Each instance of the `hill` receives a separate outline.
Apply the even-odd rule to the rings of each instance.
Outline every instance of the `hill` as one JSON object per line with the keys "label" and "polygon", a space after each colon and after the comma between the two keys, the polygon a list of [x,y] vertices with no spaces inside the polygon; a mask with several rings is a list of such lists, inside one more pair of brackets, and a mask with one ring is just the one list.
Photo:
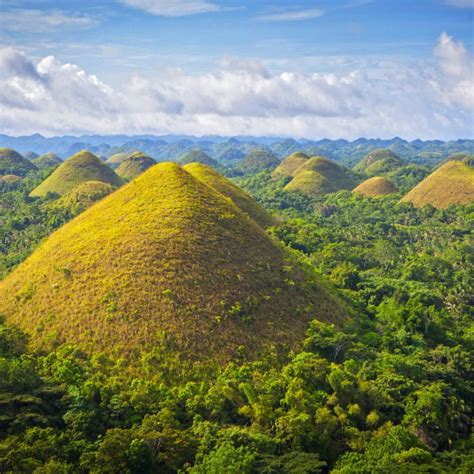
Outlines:
{"label": "hill", "polygon": [[388,149],[376,149],[367,154],[356,166],[354,169],[357,171],[364,172],[370,176],[374,176],[390,172],[404,165],[402,159],[392,151]]}
{"label": "hill", "polygon": [[36,166],[28,160],[18,153],[12,149],[6,148],[0,148],[0,175],[6,175],[11,174],[19,176],[24,177],[28,172],[37,170]]}
{"label": "hill", "polygon": [[111,184],[100,181],[87,181],[80,184],[76,187],[54,202],[54,206],[59,206],[71,209],[76,214],[82,211],[112,192],[115,188]]}
{"label": "hill", "polygon": [[406,194],[402,199],[403,202],[411,202],[417,207],[421,207],[428,204],[440,209],[456,204],[468,204],[474,202],[474,169],[463,162],[456,160],[447,162],[437,169]]}
{"label": "hill", "polygon": [[91,153],[86,151],[82,151],[65,160],[52,174],[29,194],[33,197],[39,197],[44,196],[49,192],[63,195],[70,191],[82,183],[88,181],[101,181],[116,186],[120,186],[123,182],[121,178],[106,164],[97,157]]}
{"label": "hill", "polygon": [[280,160],[270,151],[263,148],[255,148],[249,152],[244,159],[239,162],[236,166],[236,169],[243,173],[248,174],[252,174],[266,170],[275,168],[280,164]]}
{"label": "hill", "polygon": [[231,199],[233,203],[259,224],[261,227],[265,228],[274,225],[278,222],[261,206],[248,194],[239,187],[213,169],[200,163],[193,163],[184,166],[185,170],[205,184],[211,187],[218,192]]}
{"label": "hill", "polygon": [[136,151],[126,152],[122,152],[116,153],[110,156],[106,161],[107,164],[114,169],[118,167],[121,163],[127,159],[135,153],[140,153],[139,151],[135,150]]}
{"label": "hill", "polygon": [[275,169],[272,174],[275,178],[286,176],[294,176],[295,169],[297,169],[309,159],[308,155],[304,153],[300,152],[296,152],[286,157]]}
{"label": "hill", "polygon": [[31,160],[31,161],[36,167],[40,169],[44,169],[52,167],[61,164],[62,162],[61,158],[60,158],[55,154],[51,152],[48,152],[38,157]]}
{"label": "hill", "polygon": [[178,159],[178,163],[184,165],[192,163],[201,163],[208,166],[215,168],[219,168],[220,164],[204,152],[198,149],[194,149],[184,154]]}
{"label": "hill", "polygon": [[88,353],[103,352],[140,361],[140,352],[159,348],[160,357],[168,356],[163,351],[164,340],[169,349],[194,359],[225,362],[240,354],[250,359],[275,346],[294,347],[305,333],[308,321],[313,318],[342,324],[346,319],[345,307],[311,274],[300,266],[253,221],[228,199],[174,163],[162,163],[152,167],[135,180],[98,202],[54,233],[24,262],[0,283],[0,311],[9,323],[15,324],[32,335],[34,347],[45,347],[64,341],[75,343]]}
{"label": "hill", "polygon": [[284,189],[289,191],[294,190],[300,191],[310,196],[315,197],[322,196],[328,193],[335,192],[342,189],[352,190],[356,183],[352,177],[341,167],[332,161],[324,157],[313,157],[307,160],[293,171],[294,178],[286,185]]}
{"label": "hill", "polygon": [[23,157],[31,161],[36,158],[40,155],[32,151],[28,151],[24,153],[22,153],[22,155]]}
{"label": "hill", "polygon": [[135,152],[128,158],[122,162],[116,170],[116,173],[123,178],[127,180],[133,179],[138,176],[156,163],[154,159],[147,155],[141,152]]}
{"label": "hill", "polygon": [[353,191],[355,193],[359,193],[369,197],[375,197],[395,193],[398,191],[395,185],[387,179],[383,177],[376,176],[368,179],[363,182],[356,187]]}

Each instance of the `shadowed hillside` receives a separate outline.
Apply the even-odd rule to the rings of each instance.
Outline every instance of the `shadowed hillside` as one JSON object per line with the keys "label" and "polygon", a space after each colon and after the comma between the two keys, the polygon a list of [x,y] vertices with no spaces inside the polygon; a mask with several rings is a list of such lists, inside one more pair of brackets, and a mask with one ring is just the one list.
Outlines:
{"label": "shadowed hillside", "polygon": [[136,152],[128,158],[122,162],[116,170],[116,173],[123,178],[127,180],[133,179],[138,176],[156,163],[154,159],[145,154],[140,152]]}
{"label": "shadowed hillside", "polygon": [[434,207],[442,209],[454,204],[468,204],[474,202],[474,169],[461,161],[454,160],[447,162],[437,169],[403,197],[401,201],[413,203],[417,207],[421,207],[430,203]]}
{"label": "shadowed hillside", "polygon": [[207,154],[200,150],[196,149],[197,150],[192,150],[182,155],[178,160],[180,164],[184,165],[192,163],[201,163],[210,167],[217,168],[220,166],[218,162],[212,158]]}
{"label": "shadowed hillside", "polygon": [[17,152],[11,149],[7,148],[0,148],[0,175],[15,175],[23,177],[30,171],[37,170],[36,166]]}
{"label": "shadowed hillside", "polygon": [[174,163],[163,163],[153,167],[133,181],[99,202],[57,231],[29,258],[0,283],[1,312],[8,320],[30,333],[36,345],[46,346],[55,341],[72,341],[90,353],[104,351],[122,355],[135,353],[158,345],[165,334],[178,350],[198,359],[228,360],[239,353],[251,358],[274,345],[288,347],[294,346],[304,334],[308,321],[313,318],[340,323],[346,318],[344,309],[325,287],[297,265],[260,227],[227,198]]}
{"label": "shadowed hillside", "polygon": [[55,154],[51,152],[49,152],[31,160],[32,163],[39,169],[44,169],[52,167],[61,164],[62,162],[61,158],[60,158]]}
{"label": "shadowed hillside", "polygon": [[374,176],[396,170],[404,164],[398,155],[388,149],[375,149],[368,154],[353,168],[357,171],[364,172],[370,176]]}
{"label": "shadowed hillside", "polygon": [[279,165],[280,161],[271,151],[261,148],[255,148],[248,153],[245,158],[236,165],[236,169],[243,173],[256,173],[264,170],[268,170],[273,169]]}
{"label": "shadowed hillside", "polygon": [[86,151],[81,151],[66,160],[44,181],[29,194],[33,197],[38,196],[44,196],[49,193],[54,193],[63,195],[76,187],[83,182],[92,181],[99,181],[108,183],[114,186],[120,186],[123,182],[121,178],[107,165],[94,155]]}

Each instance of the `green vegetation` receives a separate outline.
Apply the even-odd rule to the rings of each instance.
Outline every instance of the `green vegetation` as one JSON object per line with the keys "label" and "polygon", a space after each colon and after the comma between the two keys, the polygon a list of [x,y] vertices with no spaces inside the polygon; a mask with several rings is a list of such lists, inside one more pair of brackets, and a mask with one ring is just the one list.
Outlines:
{"label": "green vegetation", "polygon": [[44,169],[56,166],[62,163],[62,160],[55,154],[51,152],[49,152],[33,159],[30,161],[39,169]]}
{"label": "green vegetation", "polygon": [[116,153],[110,156],[106,161],[106,163],[114,169],[118,167],[121,163],[127,159],[132,155],[136,153],[142,153],[142,152],[135,150],[134,151],[128,152],[124,152]]}
{"label": "green vegetation", "polygon": [[154,159],[143,153],[136,152],[128,158],[120,163],[115,172],[125,180],[130,180],[135,178],[152,166],[157,163]]}
{"label": "green vegetation", "polygon": [[220,168],[219,162],[218,162],[202,151],[198,149],[194,149],[184,154],[178,159],[178,163],[184,165],[194,163],[200,163],[213,168]]}
{"label": "green vegetation", "polygon": [[356,183],[352,176],[342,168],[335,163],[323,157],[313,157],[303,162],[298,168],[293,171],[293,179],[284,188],[289,191],[299,191],[311,197],[316,197],[320,196],[343,189],[352,189]]}
{"label": "green vegetation", "polygon": [[86,151],[82,151],[69,158],[53,171],[53,173],[29,194],[33,197],[43,197],[50,193],[59,195],[63,195],[70,191],[82,183],[89,181],[101,181],[116,186],[120,186],[123,182],[121,178],[106,164],[93,154]]}
{"label": "green vegetation", "polygon": [[262,171],[262,170],[273,169],[279,165],[280,161],[271,151],[261,148],[253,148],[245,157],[245,158],[238,162],[234,169],[243,174],[253,174]]}
{"label": "green vegetation", "polygon": [[0,176],[5,175],[15,175],[23,177],[28,173],[37,169],[35,165],[15,151],[11,149],[7,148],[0,148]]}
{"label": "green vegetation", "polygon": [[398,156],[389,149],[377,149],[372,151],[363,158],[355,168],[356,171],[365,172],[368,176],[374,176],[384,174],[395,170],[403,165],[403,163],[399,156]]}
{"label": "green vegetation", "polygon": [[373,177],[368,179],[353,189],[353,192],[362,194],[368,197],[375,197],[390,194],[397,193],[397,189],[394,184],[387,179],[383,177]]}
{"label": "green vegetation", "polygon": [[403,197],[402,201],[412,203],[418,207],[429,205],[442,209],[457,204],[469,204],[474,202],[474,169],[463,162],[463,161],[453,160],[447,162],[437,169]]}
{"label": "green vegetation", "polygon": [[[267,170],[234,178],[234,184],[198,162],[182,167],[169,163],[154,166],[129,184],[102,198],[113,186],[102,182],[84,183],[57,200],[50,196],[31,199],[28,194],[47,176],[48,170],[33,171],[20,181],[0,184],[0,270],[5,277],[0,286],[0,372],[0,464],[2,472],[69,473],[234,473],[263,474],[362,473],[470,473],[474,471],[472,416],[474,408],[473,253],[474,204],[452,205],[443,209],[400,202],[400,197],[427,175],[427,169],[416,165],[403,166],[384,174],[401,192],[372,198],[345,190],[314,196],[284,189],[290,179]],[[466,173],[464,158],[444,164],[458,183]],[[236,184],[242,187],[272,213],[272,217]],[[270,227],[267,235],[253,220]],[[100,200],[74,218],[96,199]]]}

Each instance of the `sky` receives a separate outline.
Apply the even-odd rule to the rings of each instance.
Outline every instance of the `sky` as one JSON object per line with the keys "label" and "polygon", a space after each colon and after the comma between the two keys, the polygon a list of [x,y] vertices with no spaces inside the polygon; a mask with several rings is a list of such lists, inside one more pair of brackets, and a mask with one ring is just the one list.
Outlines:
{"label": "sky", "polygon": [[167,134],[274,135],[301,138],[372,138],[441,139],[474,138],[474,0],[334,0],[330,1],[248,0],[33,0],[0,0],[0,132],[12,135],[39,133],[47,136],[71,134]]}

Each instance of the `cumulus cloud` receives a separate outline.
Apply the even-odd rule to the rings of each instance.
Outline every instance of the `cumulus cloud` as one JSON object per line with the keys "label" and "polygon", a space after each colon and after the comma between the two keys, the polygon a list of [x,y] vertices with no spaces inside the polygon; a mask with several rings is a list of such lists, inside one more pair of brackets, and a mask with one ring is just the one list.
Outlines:
{"label": "cumulus cloud", "polygon": [[67,13],[57,10],[49,11],[45,11],[34,9],[14,9],[3,11],[0,18],[0,28],[6,31],[29,32],[42,33],[56,30],[60,28],[68,27],[79,28],[86,28],[98,24],[97,20],[91,17],[85,15],[74,13]]}
{"label": "cumulus cloud", "polygon": [[199,14],[203,13],[220,11],[221,7],[214,3],[203,0],[122,0],[122,3],[145,11],[154,15],[160,16],[175,17]]}
{"label": "cumulus cloud", "polygon": [[0,100],[2,104],[0,119],[4,133],[19,134],[38,132],[49,134],[80,133],[162,133],[283,135],[313,138],[319,137],[398,136],[409,138],[453,138],[473,136],[474,99],[473,94],[473,59],[462,45],[443,33],[434,49],[434,62],[406,64],[399,63],[385,64],[378,70],[355,70],[342,74],[303,73],[293,71],[274,73],[256,61],[223,58],[217,71],[198,74],[189,74],[179,69],[164,71],[160,76],[148,77],[137,74],[119,88],[113,88],[75,64],[63,64],[51,55],[35,63],[19,52],[7,47],[0,54]]}

